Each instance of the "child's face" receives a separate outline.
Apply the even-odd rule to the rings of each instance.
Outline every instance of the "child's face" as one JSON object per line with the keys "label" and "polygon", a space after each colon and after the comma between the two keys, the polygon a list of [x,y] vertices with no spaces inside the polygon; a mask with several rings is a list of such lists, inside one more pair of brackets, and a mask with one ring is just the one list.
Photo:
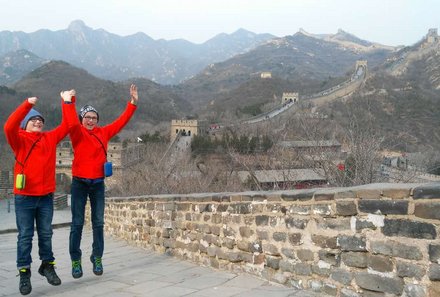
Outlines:
{"label": "child's face", "polygon": [[42,131],[44,126],[44,122],[42,118],[37,116],[36,117],[32,117],[28,122],[25,130],[28,132],[40,132]]}

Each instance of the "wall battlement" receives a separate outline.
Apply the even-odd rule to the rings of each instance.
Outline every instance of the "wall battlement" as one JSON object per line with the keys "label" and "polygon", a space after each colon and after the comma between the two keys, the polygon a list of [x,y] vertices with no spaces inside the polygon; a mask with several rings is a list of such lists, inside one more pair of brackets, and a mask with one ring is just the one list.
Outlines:
{"label": "wall battlement", "polygon": [[203,265],[223,269],[251,273],[275,282],[298,288],[309,288],[315,291],[338,297],[383,296],[440,296],[440,183],[426,184],[374,184],[356,187],[265,192],[221,193],[148,196],[106,199],[106,233],[122,238],[135,245],[146,247]]}

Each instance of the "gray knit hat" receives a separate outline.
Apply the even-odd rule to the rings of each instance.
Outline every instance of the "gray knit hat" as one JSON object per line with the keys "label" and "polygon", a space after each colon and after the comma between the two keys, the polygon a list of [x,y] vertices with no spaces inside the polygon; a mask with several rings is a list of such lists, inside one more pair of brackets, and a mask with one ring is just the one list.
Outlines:
{"label": "gray knit hat", "polygon": [[96,113],[99,122],[99,115],[97,111],[93,106],[89,105],[85,105],[80,109],[79,116],[80,121],[82,121],[83,118],[87,112],[92,112]]}

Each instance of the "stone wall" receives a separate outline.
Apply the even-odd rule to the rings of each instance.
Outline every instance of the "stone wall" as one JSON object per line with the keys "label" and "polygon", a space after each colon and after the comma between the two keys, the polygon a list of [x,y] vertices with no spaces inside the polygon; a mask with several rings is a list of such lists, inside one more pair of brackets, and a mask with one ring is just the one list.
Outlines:
{"label": "stone wall", "polygon": [[349,297],[366,296],[406,296],[410,297],[429,296],[440,296],[440,183],[428,184],[377,184],[348,188],[317,189],[269,192],[223,193],[112,198],[106,200],[106,233],[126,240],[134,245],[146,247],[203,265],[239,272],[247,272],[269,280],[297,288],[309,288],[324,295]]}

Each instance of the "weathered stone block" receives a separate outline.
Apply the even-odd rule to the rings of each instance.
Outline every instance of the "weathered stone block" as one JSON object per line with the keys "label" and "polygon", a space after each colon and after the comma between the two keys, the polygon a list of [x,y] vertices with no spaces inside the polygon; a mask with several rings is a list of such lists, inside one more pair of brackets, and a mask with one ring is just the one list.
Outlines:
{"label": "weathered stone block", "polygon": [[351,230],[351,225],[350,218],[339,218],[335,219],[331,218],[322,218],[324,219],[317,220],[318,228],[326,230],[326,229],[330,229],[338,231],[342,231]]}
{"label": "weathered stone block", "polygon": [[269,243],[264,243],[262,244],[262,248],[264,252],[264,253],[275,256],[279,256],[280,254],[279,250],[277,249],[279,248],[274,245]]}
{"label": "weathered stone block", "polygon": [[424,185],[415,188],[413,191],[413,198],[416,199],[440,199],[440,183],[432,183]]}
{"label": "weathered stone block", "polygon": [[327,277],[329,276],[331,272],[330,265],[324,266],[317,264],[319,265],[312,265],[312,271],[313,273],[318,275]]}
{"label": "weathered stone block", "polygon": [[318,205],[313,205],[313,214],[318,215],[324,216],[328,216],[332,215],[332,212],[331,205],[325,204],[316,204]]}
{"label": "weathered stone block", "polygon": [[430,261],[435,263],[440,264],[439,262],[440,258],[440,245],[436,244],[430,244],[428,249],[429,257]]}
{"label": "weathered stone block", "polygon": [[337,239],[337,245],[344,251],[366,251],[366,238],[363,236],[355,236],[339,235]]}
{"label": "weathered stone block", "polygon": [[262,243],[259,241],[253,241],[255,242],[250,242],[249,244],[249,248],[251,253],[261,253],[263,252]]}
{"label": "weathered stone block", "polygon": [[342,287],[340,296],[343,297],[362,297],[361,295],[351,290],[344,288],[343,289]]}
{"label": "weathered stone block", "polygon": [[408,220],[396,219],[384,219],[384,226],[382,229],[382,233],[387,236],[400,236],[412,238],[425,239],[435,239],[437,235],[436,229],[434,225],[432,224],[421,222]]}
{"label": "weathered stone block", "polygon": [[378,275],[375,275],[363,272],[355,274],[355,279],[357,284],[361,288],[377,292],[381,292],[393,294],[400,296],[403,292],[404,284],[403,280],[399,278],[391,278]]}
{"label": "weathered stone block", "polygon": [[239,226],[239,232],[241,236],[241,237],[246,238],[248,238],[253,235],[253,230],[249,227],[245,226],[241,226],[240,228]]}
{"label": "weathered stone block", "polygon": [[223,246],[229,249],[233,249],[235,245],[235,239],[229,238],[223,238],[222,241],[222,246]]}
{"label": "weathered stone block", "polygon": [[304,201],[311,200],[313,197],[314,191],[313,191],[307,190],[309,191],[295,191],[295,193],[283,193],[281,196],[281,198],[285,201]]}
{"label": "weathered stone block", "polygon": [[292,205],[289,207],[288,214],[303,215],[310,215],[311,211],[311,206],[309,205]]}
{"label": "weathered stone block", "polygon": [[339,251],[333,251],[321,250],[318,252],[319,258],[319,259],[331,265],[336,266],[338,267],[340,264],[341,256]]}
{"label": "weathered stone block", "polygon": [[267,266],[276,270],[278,270],[280,267],[280,262],[281,258],[279,257],[274,257],[268,256],[270,257],[266,257],[266,266]]}
{"label": "weathered stone block", "polygon": [[302,263],[298,263],[294,265],[294,272],[298,275],[311,275],[312,273],[311,265],[310,264]]}
{"label": "weathered stone block", "polygon": [[337,296],[337,287],[333,284],[328,283],[324,283],[324,285],[322,289],[322,292],[330,296]]}
{"label": "weathered stone block", "polygon": [[337,237],[331,237],[320,235],[318,235],[312,234],[311,237],[312,242],[316,245],[323,248],[328,248],[333,249],[337,248]]}
{"label": "weathered stone block", "polygon": [[236,204],[231,204],[230,207],[232,209],[228,210],[232,213],[237,214],[250,214],[252,211],[252,207],[251,203],[238,203]]}
{"label": "weathered stone block", "polygon": [[429,270],[428,275],[430,280],[433,281],[440,281],[440,265],[438,264],[432,264],[429,266]]}
{"label": "weathered stone block", "polygon": [[301,238],[302,240],[302,236],[301,233],[291,233],[288,235],[289,241],[292,245],[301,245],[302,243]]}
{"label": "weathered stone block", "polygon": [[438,202],[431,202],[429,203],[417,203],[415,206],[414,215],[421,218],[432,219],[440,220],[440,203]]}
{"label": "weathered stone block", "polygon": [[257,234],[257,238],[260,240],[267,240],[269,239],[269,235],[268,231],[262,230],[258,230],[256,232]]}
{"label": "weathered stone block", "polygon": [[228,253],[227,254],[227,259],[231,262],[235,263],[243,261],[241,254],[242,253],[236,252],[230,252]]}
{"label": "weathered stone block", "polygon": [[244,252],[240,252],[240,256],[242,260],[243,261],[247,263],[249,263],[253,264],[253,255],[252,253]]}
{"label": "weathered stone block", "polygon": [[[297,258],[305,262],[309,261],[313,261],[314,259],[314,253],[312,251],[304,249],[301,249],[297,251]],[[283,253],[283,250],[282,251]]]}
{"label": "weathered stone block", "polygon": [[307,219],[299,219],[290,217],[286,217],[288,218],[285,218],[285,223],[287,228],[294,228],[301,229],[305,229],[309,220]]}
{"label": "weathered stone block", "polygon": [[396,271],[398,276],[404,278],[402,277],[406,277],[415,278],[419,280],[424,276],[426,272],[425,269],[415,264],[401,261],[396,262]]}
{"label": "weathered stone block", "polygon": [[265,215],[259,215],[255,217],[255,222],[257,226],[267,226],[269,222],[269,216]]}
{"label": "weathered stone block", "polygon": [[250,250],[249,246],[249,242],[245,241],[237,241],[236,244],[238,249],[240,249],[240,250],[249,252]]}
{"label": "weathered stone block", "polygon": [[284,260],[280,260],[279,264],[279,268],[281,271],[292,272],[292,273],[295,272],[294,267],[294,265],[288,261]]}
{"label": "weathered stone block", "polygon": [[352,201],[338,201],[336,204],[336,215],[345,216],[352,216],[357,214],[357,209],[356,204]]}
{"label": "weathered stone block", "polygon": [[368,267],[376,271],[383,272],[389,272],[393,271],[393,264],[391,260],[388,257],[376,255],[370,255],[368,258]]}
{"label": "weathered stone block", "polygon": [[218,226],[211,226],[211,231],[213,235],[219,236],[221,233],[221,228]]}
{"label": "weathered stone block", "polygon": [[360,200],[358,203],[359,210],[366,213],[381,214],[408,214],[408,201],[392,200]]}
{"label": "weathered stone block", "polygon": [[277,242],[285,242],[287,237],[287,234],[283,232],[274,232],[273,235],[273,239]]}
{"label": "weathered stone block", "polygon": [[342,262],[346,265],[350,267],[367,268],[368,256],[366,252],[343,252],[341,256]]}
{"label": "weathered stone block", "polygon": [[404,296],[407,297],[427,297],[426,293],[426,289],[424,286],[415,284],[407,284],[404,289]]}
{"label": "weathered stone block", "polygon": [[233,229],[229,227],[228,228],[227,226],[223,228],[223,233],[225,237],[235,237],[235,236],[237,232]]}
{"label": "weathered stone block", "polygon": [[292,259],[296,259],[294,250],[292,249],[286,248],[282,248],[281,251],[282,254],[288,258]]}
{"label": "weathered stone block", "polygon": [[375,230],[377,229],[376,225],[369,221],[365,220],[361,220],[357,218],[356,217],[355,226],[356,230],[359,231],[363,230],[364,229],[368,229]]}
{"label": "weathered stone block", "polygon": [[345,285],[349,285],[351,282],[353,278],[353,274],[351,272],[338,268],[334,270],[333,271],[330,276],[332,279],[336,281]]}
{"label": "weathered stone block", "polygon": [[321,201],[334,200],[335,194],[333,193],[315,193],[314,196],[315,201]]}

